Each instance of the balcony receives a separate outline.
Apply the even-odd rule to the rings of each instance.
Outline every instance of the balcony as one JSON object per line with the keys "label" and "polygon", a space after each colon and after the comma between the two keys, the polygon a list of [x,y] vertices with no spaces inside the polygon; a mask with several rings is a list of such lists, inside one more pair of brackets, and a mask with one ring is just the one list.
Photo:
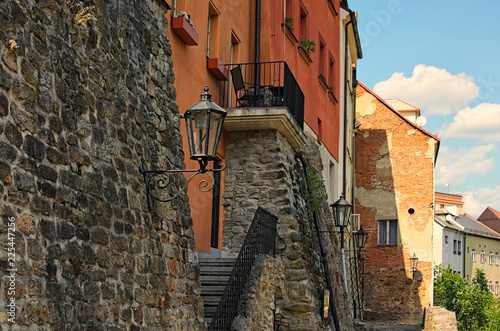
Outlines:
{"label": "balcony", "polygon": [[304,116],[304,95],[290,70],[285,62],[278,62],[245,63],[226,65],[227,70],[230,72],[229,81],[223,82],[222,96],[221,97],[222,102],[221,106],[226,108],[239,107],[250,108],[254,107],[263,108],[271,108],[286,107],[291,116],[294,118],[298,126],[303,130]]}

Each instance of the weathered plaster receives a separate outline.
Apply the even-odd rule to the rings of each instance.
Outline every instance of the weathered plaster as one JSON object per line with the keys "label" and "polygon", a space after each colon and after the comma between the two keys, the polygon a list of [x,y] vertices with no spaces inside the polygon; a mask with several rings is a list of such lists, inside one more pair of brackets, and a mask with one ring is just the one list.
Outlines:
{"label": "weathered plaster", "polygon": [[361,206],[366,207],[372,208],[376,209],[375,219],[397,218],[397,210],[396,199],[394,193],[388,192],[381,189],[368,190],[362,187],[356,187],[356,198]]}
{"label": "weathered plaster", "polygon": [[362,117],[374,114],[376,110],[376,105],[373,101],[375,100],[368,94],[366,94],[362,96],[357,98],[356,103],[357,103],[356,108],[357,113]]}
{"label": "weathered plaster", "polygon": [[384,155],[388,153],[392,150],[392,139],[393,135],[392,132],[388,132],[390,133],[387,133],[387,140],[381,145],[379,149],[379,153],[380,155]]}

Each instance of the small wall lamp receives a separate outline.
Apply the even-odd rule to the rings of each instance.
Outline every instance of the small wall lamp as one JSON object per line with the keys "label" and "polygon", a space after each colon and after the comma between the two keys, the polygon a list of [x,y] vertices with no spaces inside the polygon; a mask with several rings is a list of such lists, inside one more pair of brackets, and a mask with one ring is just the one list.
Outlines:
{"label": "small wall lamp", "polygon": [[418,262],[418,258],[415,253],[414,253],[412,257],[410,257],[410,271],[412,272],[412,276],[414,280],[415,278],[415,276],[418,270],[417,269]]}
{"label": "small wall lamp", "polygon": [[[228,113],[222,108],[210,100],[212,95],[208,93],[209,87],[205,86],[201,99],[194,105],[186,110],[186,112],[180,117],[185,119],[190,155],[190,159],[198,161],[200,169],[184,170],[146,170],[145,165],[145,160],[142,158],[142,164],[138,171],[143,174],[146,187],[147,200],[149,210],[152,211],[152,200],[156,200],[162,202],[168,202],[178,197],[181,192],[185,190],[190,181],[198,174],[208,174],[212,180],[212,185],[207,188],[208,182],[205,180],[200,181],[199,189],[206,193],[214,187],[214,177],[207,172],[219,172],[224,170],[226,166],[222,165],[220,169],[206,169],[208,162],[216,159],[216,155],[225,117]],[[161,191],[167,191],[169,181],[168,174],[177,172],[192,172],[194,173],[180,191],[172,197],[166,198],[163,197]]]}

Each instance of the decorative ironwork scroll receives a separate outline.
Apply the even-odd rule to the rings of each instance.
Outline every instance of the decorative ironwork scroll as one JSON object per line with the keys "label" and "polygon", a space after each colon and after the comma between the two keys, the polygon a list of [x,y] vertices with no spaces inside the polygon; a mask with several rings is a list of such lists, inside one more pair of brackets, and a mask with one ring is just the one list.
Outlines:
{"label": "decorative ironwork scroll", "polygon": [[[201,180],[198,185],[199,189],[203,192],[208,192],[212,190],[215,184],[214,176],[208,172],[219,172],[225,170],[227,166],[221,164],[219,169],[206,169],[202,166],[201,169],[183,170],[146,170],[144,158],[141,160],[143,164],[139,168],[140,173],[143,175],[146,187],[147,201],[148,207],[151,212],[152,208],[152,199],[161,202],[169,202],[179,197],[182,192],[185,192],[189,184],[197,175],[206,174],[210,177],[211,182],[205,179]],[[171,175],[173,173],[189,173],[193,173],[181,189],[176,192],[174,190],[175,186],[170,184],[176,181]]]}

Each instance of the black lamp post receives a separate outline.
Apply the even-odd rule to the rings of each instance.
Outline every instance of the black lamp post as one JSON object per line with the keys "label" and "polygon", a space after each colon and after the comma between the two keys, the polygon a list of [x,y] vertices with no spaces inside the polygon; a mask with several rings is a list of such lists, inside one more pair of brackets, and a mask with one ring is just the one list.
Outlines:
{"label": "black lamp post", "polygon": [[412,257],[410,257],[410,270],[412,273],[412,278],[415,279],[415,276],[417,272],[418,258],[415,253],[414,253]]}
{"label": "black lamp post", "polygon": [[347,284],[346,274],[345,267],[344,242],[344,228],[348,225],[352,208],[352,204],[345,199],[343,193],[339,199],[331,205],[333,213],[335,226],[340,227],[341,241],[341,256],[343,269],[345,288],[348,289]]}
{"label": "black lamp post", "polygon": [[[194,105],[186,110],[185,114],[180,117],[185,119],[190,155],[190,159],[198,161],[201,169],[183,170],[146,170],[145,165],[145,160],[142,158],[142,164],[138,171],[143,174],[146,187],[146,191],[149,210],[152,210],[152,200],[156,200],[162,202],[167,202],[177,198],[195,176],[199,174],[208,174],[212,179],[211,187],[206,180],[200,181],[199,188],[204,192],[210,191],[214,185],[214,177],[208,172],[219,172],[224,170],[226,166],[222,165],[220,169],[206,169],[208,162],[216,159],[216,155],[225,117],[228,113],[222,108],[210,100],[212,95],[208,93],[208,86],[205,86],[204,91],[201,95],[201,99]],[[166,190],[169,182],[168,174],[177,172],[190,172],[194,173],[188,180],[184,187],[176,194],[173,197],[165,198],[161,195],[161,191]]]}

